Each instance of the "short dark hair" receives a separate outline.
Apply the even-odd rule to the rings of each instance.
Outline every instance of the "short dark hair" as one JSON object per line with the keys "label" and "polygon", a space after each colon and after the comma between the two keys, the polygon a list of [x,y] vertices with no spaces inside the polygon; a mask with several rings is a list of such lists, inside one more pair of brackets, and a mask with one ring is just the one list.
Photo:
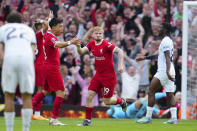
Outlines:
{"label": "short dark hair", "polygon": [[50,20],[49,25],[52,30],[52,26],[53,27],[63,22],[63,20],[58,18],[54,18]]}
{"label": "short dark hair", "polygon": [[14,12],[15,13],[11,13],[6,17],[6,21],[9,23],[22,23],[22,15],[20,13]]}
{"label": "short dark hair", "polygon": [[171,31],[172,33],[173,29],[170,23],[165,22],[163,23],[162,24],[162,28],[160,30],[159,35],[161,38],[161,39],[166,36],[171,36]]}
{"label": "short dark hair", "polygon": [[34,26],[36,30],[37,30],[39,26],[42,26],[42,23],[35,23]]}
{"label": "short dark hair", "polygon": [[173,30],[173,29],[170,23],[165,22],[163,23],[162,24],[162,28],[166,30],[166,34],[169,35]]}

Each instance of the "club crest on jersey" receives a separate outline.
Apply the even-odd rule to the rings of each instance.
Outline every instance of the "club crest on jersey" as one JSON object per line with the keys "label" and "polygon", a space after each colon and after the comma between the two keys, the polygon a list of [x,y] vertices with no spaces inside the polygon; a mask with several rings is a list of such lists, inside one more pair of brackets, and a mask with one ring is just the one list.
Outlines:
{"label": "club crest on jersey", "polygon": [[51,40],[54,44],[55,42],[55,38],[52,38]]}
{"label": "club crest on jersey", "polygon": [[100,53],[103,54],[103,49],[100,49]]}

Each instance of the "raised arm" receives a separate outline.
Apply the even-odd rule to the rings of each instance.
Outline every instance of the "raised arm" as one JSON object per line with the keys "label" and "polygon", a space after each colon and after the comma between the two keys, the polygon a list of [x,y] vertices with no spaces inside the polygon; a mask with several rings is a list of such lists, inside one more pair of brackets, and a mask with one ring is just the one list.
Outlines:
{"label": "raised arm", "polygon": [[118,55],[118,71],[119,73],[123,73],[124,69],[124,55],[123,50],[117,47],[115,47],[113,51],[115,53]]}

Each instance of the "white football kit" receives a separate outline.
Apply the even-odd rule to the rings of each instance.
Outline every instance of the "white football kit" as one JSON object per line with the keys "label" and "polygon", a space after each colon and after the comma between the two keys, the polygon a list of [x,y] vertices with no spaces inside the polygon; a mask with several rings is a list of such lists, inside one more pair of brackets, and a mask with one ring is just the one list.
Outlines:
{"label": "white football kit", "polygon": [[164,88],[165,92],[174,92],[175,90],[175,86],[173,81],[169,80],[167,75],[166,70],[167,66],[166,65],[166,61],[165,54],[163,54],[167,51],[170,51],[171,66],[170,67],[170,74],[174,79],[175,77],[175,71],[173,63],[173,41],[167,36],[163,38],[159,47],[158,64],[158,68],[157,72],[154,77],[158,78],[159,79],[161,84]]}
{"label": "white football kit", "polygon": [[32,49],[31,44],[36,44],[36,40],[34,31],[31,28],[24,24],[14,23],[8,23],[0,28],[0,42],[4,43],[4,55],[2,71],[2,83],[3,90],[4,92],[15,93],[17,85],[19,84],[21,94],[22,93],[26,93],[33,94],[35,81],[34,62],[34,58]]}

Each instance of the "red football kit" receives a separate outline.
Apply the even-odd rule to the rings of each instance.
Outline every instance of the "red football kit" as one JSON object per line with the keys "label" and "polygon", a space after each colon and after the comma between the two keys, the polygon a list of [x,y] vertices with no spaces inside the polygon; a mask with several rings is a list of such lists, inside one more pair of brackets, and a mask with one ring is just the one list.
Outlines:
{"label": "red football kit", "polygon": [[44,69],[44,74],[45,78],[44,85],[44,90],[51,91],[64,90],[64,86],[62,77],[60,71],[60,58],[59,49],[57,48],[55,48],[55,42],[58,41],[57,37],[48,30],[44,35],[43,37],[44,51],[45,58]]}
{"label": "red football kit", "polygon": [[93,40],[89,42],[86,47],[91,51],[95,58],[96,72],[95,76],[92,79],[90,83],[90,85],[88,89],[91,90],[96,91],[94,92],[99,93],[100,90],[102,90],[102,94],[104,98],[109,98],[113,96],[115,85],[117,80],[116,77],[113,61],[113,51],[115,47],[115,45],[106,40],[102,40],[101,44],[97,45],[96,44],[94,40]]}
{"label": "red football kit", "polygon": [[37,47],[37,51],[38,51],[36,55],[36,58],[34,63],[35,71],[35,85],[38,86],[43,86],[44,84],[44,75],[43,68],[45,59],[44,61],[43,43],[43,32],[41,31],[36,33]]}

